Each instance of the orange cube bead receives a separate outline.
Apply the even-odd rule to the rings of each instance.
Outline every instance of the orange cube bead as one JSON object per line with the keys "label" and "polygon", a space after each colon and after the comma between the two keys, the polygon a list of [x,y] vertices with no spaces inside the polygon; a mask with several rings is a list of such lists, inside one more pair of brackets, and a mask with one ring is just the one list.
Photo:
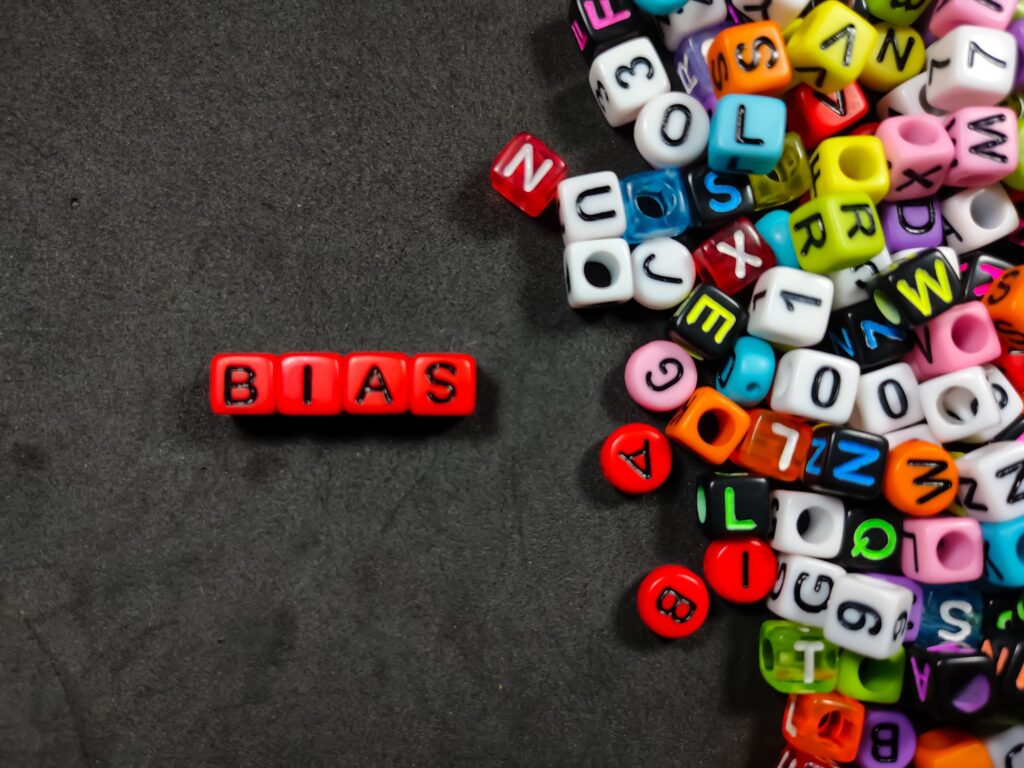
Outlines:
{"label": "orange cube bead", "polygon": [[741,93],[773,96],[782,93],[789,85],[792,78],[792,71],[785,47],[782,31],[777,23],[770,21],[762,21],[728,27],[717,35],[708,50],[707,57],[713,86],[717,97],[732,93]]}
{"label": "orange cube bead", "polygon": [[669,438],[691,450],[709,463],[717,465],[725,462],[743,439],[750,425],[750,417],[744,409],[712,387],[701,387],[696,390],[687,403],[672,419],[664,430]]}
{"label": "orange cube bead", "polygon": [[1005,350],[1024,350],[1024,269],[1019,267],[1005,272],[992,284],[982,300],[992,319]]}
{"label": "orange cube bead", "polygon": [[943,728],[925,732],[919,736],[914,758],[915,768],[993,768],[993,764],[983,742],[967,733],[953,728]]}
{"label": "orange cube bead", "polygon": [[890,451],[883,486],[884,495],[891,505],[909,515],[923,517],[935,515],[946,509],[955,502],[959,486],[959,476],[953,457],[942,447],[934,443],[918,440],[912,440],[897,446]]}
{"label": "orange cube bead", "polygon": [[783,723],[783,734],[787,742],[797,749],[823,758],[845,763],[855,760],[861,740],[865,716],[865,707],[860,702],[838,693],[823,693],[819,694],[790,694]]}
{"label": "orange cube bead", "polygon": [[808,423],[798,418],[764,409],[756,409],[749,412],[751,423],[743,441],[730,458],[732,462],[756,474],[790,482],[798,480],[808,457],[812,436],[812,429]]}

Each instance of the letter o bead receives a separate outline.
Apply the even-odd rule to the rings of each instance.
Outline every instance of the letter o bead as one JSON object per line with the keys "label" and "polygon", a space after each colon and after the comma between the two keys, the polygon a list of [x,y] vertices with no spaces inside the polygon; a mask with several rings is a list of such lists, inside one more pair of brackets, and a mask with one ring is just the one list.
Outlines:
{"label": "letter o bead", "polygon": [[698,160],[707,147],[710,134],[710,119],[705,108],[692,96],[686,93],[672,92],[657,97],[646,104],[641,110],[634,126],[634,140],[639,152],[650,165],[656,169],[679,168],[687,166]]}
{"label": "letter o bead", "polygon": [[680,565],[665,565],[651,571],[640,584],[637,595],[637,608],[642,621],[653,633],[668,639],[677,639],[690,636],[702,627],[708,615],[710,597],[704,581],[692,571]]}
{"label": "letter o bead", "polygon": [[601,469],[606,479],[615,487],[624,493],[639,494],[654,491],[666,481],[671,471],[672,461],[671,447],[663,434],[653,427],[644,424],[634,423],[619,428],[604,441],[600,453]]}
{"label": "letter o bead", "polygon": [[632,353],[625,367],[625,385],[630,396],[642,407],[655,412],[673,411],[683,406],[696,389],[698,377],[696,366],[691,356],[678,345],[668,341],[658,340],[644,345]]}

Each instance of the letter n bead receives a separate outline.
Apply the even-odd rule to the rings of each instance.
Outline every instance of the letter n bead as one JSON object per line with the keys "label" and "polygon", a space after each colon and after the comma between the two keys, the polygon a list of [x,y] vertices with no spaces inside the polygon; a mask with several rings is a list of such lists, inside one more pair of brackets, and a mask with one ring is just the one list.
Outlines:
{"label": "letter n bead", "polygon": [[348,371],[345,383],[343,403],[345,412],[357,415],[393,415],[405,413],[409,410],[410,394],[409,377],[410,359],[405,355],[398,353],[353,353],[348,356]]}
{"label": "letter n bead", "polygon": [[559,156],[538,139],[527,133],[520,133],[512,138],[495,160],[491,169],[491,183],[495,190],[529,216],[536,217],[542,213],[555,197],[559,183],[567,176],[566,165]]}
{"label": "letter n bead", "polygon": [[412,359],[410,394],[410,412],[415,416],[432,416],[451,417],[471,415],[475,411],[477,390],[477,372],[475,358],[466,354],[439,353],[435,354],[417,354]]}
{"label": "letter n bead", "polygon": [[840,647],[873,659],[890,659],[903,644],[913,600],[911,591],[901,586],[870,576],[859,574],[847,574],[839,579],[833,588],[829,603],[824,630],[825,637]]}
{"label": "letter n bead", "polygon": [[783,721],[783,734],[787,742],[798,749],[823,758],[844,763],[851,762],[856,755],[862,736],[865,714],[864,706],[859,702],[837,693],[790,695]]}
{"label": "letter n bead", "polygon": [[221,415],[266,415],[276,413],[276,390],[275,381],[276,355],[253,353],[245,354],[229,353],[216,355],[211,361],[210,372],[210,403],[212,412]]}

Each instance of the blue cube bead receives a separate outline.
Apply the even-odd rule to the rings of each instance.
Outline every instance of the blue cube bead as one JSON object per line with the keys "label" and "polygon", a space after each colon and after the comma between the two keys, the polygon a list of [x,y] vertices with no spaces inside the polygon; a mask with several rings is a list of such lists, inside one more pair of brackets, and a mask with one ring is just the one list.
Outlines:
{"label": "blue cube bead", "polygon": [[644,11],[654,15],[666,15],[681,9],[686,4],[687,0],[635,0],[635,4]]}
{"label": "blue cube bead", "polygon": [[993,586],[1002,587],[1024,587],[1024,517],[1019,517],[1005,522],[981,524],[986,553],[984,580]]}
{"label": "blue cube bead", "polygon": [[678,169],[662,169],[634,174],[621,180],[620,185],[625,204],[627,223],[624,239],[632,244],[659,237],[674,237],[682,233],[690,226],[692,217],[690,207]]}
{"label": "blue cube bead", "polygon": [[738,339],[731,352],[716,374],[714,382],[717,390],[744,408],[749,408],[757,405],[767,396],[774,378],[776,363],[774,350],[768,342],[752,336],[743,336]]}
{"label": "blue cube bead", "polygon": [[772,250],[775,256],[777,266],[783,266],[798,269],[800,268],[792,238],[790,227],[790,212],[782,209],[778,209],[770,212],[761,217],[755,224],[755,228]]}
{"label": "blue cube bead", "polygon": [[769,174],[774,170],[783,153],[786,128],[786,105],[782,100],[765,96],[746,94],[728,94],[719,99],[711,120],[711,131],[708,149],[708,164],[714,170],[721,172],[735,172],[751,174]]}
{"label": "blue cube bead", "polygon": [[976,588],[963,584],[951,585],[925,586],[924,603],[919,632],[914,645],[927,648],[948,643],[955,643],[979,649],[982,639],[983,596]]}

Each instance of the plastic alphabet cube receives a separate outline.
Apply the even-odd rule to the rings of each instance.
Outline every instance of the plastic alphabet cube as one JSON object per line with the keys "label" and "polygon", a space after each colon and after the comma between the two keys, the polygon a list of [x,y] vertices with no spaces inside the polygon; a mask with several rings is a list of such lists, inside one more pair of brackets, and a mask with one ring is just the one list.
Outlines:
{"label": "plastic alphabet cube", "polygon": [[722,24],[728,17],[729,6],[725,0],[708,0],[708,2],[687,3],[673,12],[655,17],[659,27],[665,47],[672,52],[676,51],[686,39],[709,28]]}
{"label": "plastic alphabet cube", "polygon": [[861,703],[837,693],[790,695],[783,720],[783,734],[787,742],[794,747],[825,759],[838,761],[843,763],[852,761],[856,755],[862,736],[865,714],[864,707]]}
{"label": "plastic alphabet cube", "polygon": [[1013,441],[1019,439],[1020,433],[1010,436],[1022,419],[1022,410],[1024,410],[1024,401],[1000,369],[994,365],[984,365],[982,368],[991,386],[993,395],[1000,412],[1000,421],[993,426],[963,438],[963,442],[977,444],[984,443],[994,440],[1002,440]]}
{"label": "plastic alphabet cube", "polygon": [[951,728],[941,728],[923,733],[919,738],[914,765],[918,768],[993,768],[983,742],[967,733]]}
{"label": "plastic alphabet cube", "polygon": [[623,40],[641,33],[645,27],[643,16],[631,0],[570,0],[567,20],[573,37],[579,49],[589,63],[602,50]]}
{"label": "plastic alphabet cube", "polygon": [[671,84],[657,51],[649,39],[645,37],[636,37],[606,50],[594,57],[590,72],[590,87],[605,118],[611,127],[618,127],[634,121],[642,108],[648,101],[671,90]]}
{"label": "plastic alphabet cube", "polygon": [[787,267],[774,267],[761,274],[754,287],[749,308],[747,329],[749,334],[784,347],[796,347],[813,346],[824,338],[827,328],[833,296],[834,286],[826,277]]}
{"label": "plastic alphabet cube", "polygon": [[564,263],[566,287],[569,306],[574,309],[626,302],[633,298],[633,280],[630,249],[625,240],[617,238],[575,242],[567,245],[564,251]]}
{"label": "plastic alphabet cube", "polygon": [[864,193],[847,193],[821,196],[805,204],[792,213],[791,230],[801,268],[810,272],[825,274],[864,263],[885,249],[886,245],[876,210],[869,196]]}
{"label": "plastic alphabet cube", "polygon": [[982,593],[967,585],[957,584],[925,587],[924,605],[917,644],[922,647],[940,646],[947,643],[954,643],[975,648],[980,648],[983,607]]}
{"label": "plastic alphabet cube", "polygon": [[825,637],[842,648],[873,659],[889,659],[899,651],[902,644],[913,599],[910,589],[865,574],[847,574],[837,580],[830,597],[824,629]]}
{"label": "plastic alphabet cube", "polygon": [[835,424],[843,424],[848,421],[853,409],[860,372],[856,362],[816,350],[798,349],[783,354],[777,365],[776,376],[771,396],[771,409],[810,419]]}
{"label": "plastic alphabet cube", "polygon": [[790,214],[787,210],[777,209],[768,212],[758,219],[755,226],[762,239],[771,249],[775,257],[776,265],[794,268],[800,268],[793,245],[789,223],[790,219]]}
{"label": "plastic alphabet cube", "polygon": [[1018,167],[1018,131],[1017,118],[1010,109],[1003,107],[965,107],[950,114],[945,120],[946,129],[955,147],[954,162],[945,180],[947,186],[964,187],[985,187],[1003,180]]}
{"label": "plastic alphabet cube", "polygon": [[928,102],[940,109],[951,111],[970,106],[992,106],[1006,98],[1012,90],[1017,68],[1017,49],[1015,39],[1008,32],[962,23],[928,47],[927,55],[925,96]]}
{"label": "plastic alphabet cube", "polygon": [[[752,191],[756,209],[761,210],[787,204],[798,199],[811,188],[811,175],[807,152],[798,133],[788,132],[785,136],[781,158],[775,166],[768,174],[755,174],[748,177]],[[795,257],[792,266],[796,266]]]}
{"label": "plastic alphabet cube", "polygon": [[640,173],[624,178],[620,183],[625,206],[627,223],[624,239],[633,244],[655,238],[674,237],[682,233],[690,226],[691,218],[689,203],[685,193],[679,171],[675,169],[664,169]]}
{"label": "plastic alphabet cube", "polygon": [[749,537],[747,538],[713,542],[707,547],[703,560],[703,572],[709,586],[722,599],[738,604],[750,604],[763,600],[773,587],[777,571],[777,558],[771,547],[761,539]]}
{"label": "plastic alphabet cube", "polygon": [[268,415],[276,412],[276,356],[257,353],[245,354],[228,353],[216,355],[211,361],[209,382],[210,404],[213,413],[223,415]]}
{"label": "plastic alphabet cube", "polygon": [[886,499],[892,506],[909,515],[920,517],[927,517],[937,514],[947,508],[955,500],[958,489],[958,476],[953,458],[947,451],[937,444],[920,440],[909,440],[891,448],[883,488]]}
{"label": "plastic alphabet cube", "polygon": [[824,628],[831,595],[836,582],[847,573],[842,567],[829,562],[800,555],[780,555],[779,560],[779,570],[775,585],[767,600],[767,606],[770,611],[781,618],[812,627]]}
{"label": "plastic alphabet cube", "polygon": [[404,413],[409,410],[410,393],[409,380],[411,359],[402,353],[352,353],[346,357],[348,368],[344,383],[343,409],[347,413],[361,415],[392,415]]}
{"label": "plastic alphabet cube", "polygon": [[924,519],[908,519],[904,521],[904,532],[902,556],[903,572],[908,577],[925,584],[947,584],[973,581],[981,577],[984,569],[983,543],[980,526],[976,520],[968,518],[937,517]]}
{"label": "plastic alphabet cube", "polygon": [[992,362],[999,357],[1001,351],[999,338],[991,318],[983,306],[977,302],[969,302],[951,308],[924,324],[914,329],[916,347],[906,358],[918,380],[926,380],[963,368]]}
{"label": "plastic alphabet cube", "polygon": [[277,359],[275,375],[277,412],[283,415],[336,415],[342,412],[343,402],[344,379],[347,373],[347,362],[343,356],[330,353],[315,353],[311,354],[284,354]]}
{"label": "plastic alphabet cube", "polygon": [[923,613],[924,595],[924,587],[913,580],[901,575],[875,572],[871,574],[877,578],[910,590],[913,599],[911,608],[908,617],[907,628],[904,637],[904,644],[910,644],[915,642],[917,638]]}
{"label": "plastic alphabet cube", "polygon": [[[936,649],[908,648],[907,677],[904,688],[909,703],[920,711],[936,719],[947,722],[970,721],[985,717],[993,710],[997,697],[995,673],[991,659],[982,653],[966,648],[947,644]],[[970,762],[949,763],[951,767],[974,765]],[[915,765],[929,765],[917,757]],[[982,746],[980,755],[987,760],[987,756]]]}
{"label": "plastic alphabet cube", "polygon": [[712,539],[730,538],[765,537],[770,529],[772,516],[770,489],[767,479],[755,476],[716,473],[703,476],[697,486],[696,501],[698,521],[705,535]]}
{"label": "plastic alphabet cube", "polygon": [[977,300],[983,298],[988,292],[993,283],[1006,272],[1012,269],[1013,265],[1006,260],[984,252],[977,252],[966,256],[960,260],[960,268],[962,288],[961,301]]}
{"label": "plastic alphabet cube", "polygon": [[999,441],[968,452],[955,461],[960,478],[959,498],[966,514],[986,523],[1002,523],[1024,516],[1024,443]]}
{"label": "plastic alphabet cube", "polygon": [[783,553],[828,559],[838,557],[842,544],[845,515],[845,509],[842,501],[836,498],[814,493],[778,490],[772,493],[773,519],[771,545],[775,550]]}
{"label": "plastic alphabet cube", "polygon": [[688,169],[683,176],[689,198],[693,205],[693,213],[695,225],[709,229],[721,227],[740,217],[748,217],[754,213],[755,208],[752,188],[746,175],[717,173],[706,166]]}
{"label": "plastic alphabet cube", "polygon": [[782,753],[776,768],[838,768],[838,764],[831,760],[827,760],[801,751],[791,746],[786,746]]}
{"label": "plastic alphabet cube", "polygon": [[985,544],[985,578],[988,583],[1000,588],[1013,587],[1024,587],[1024,560],[1020,554],[1024,546],[1024,519],[1017,518],[1007,522],[997,523],[987,523],[982,525],[982,534]]}
{"label": "plastic alphabet cube", "polygon": [[528,215],[534,217],[539,216],[555,197],[559,184],[567,175],[565,162],[541,141],[527,133],[521,133],[512,138],[495,160],[491,169],[491,182],[496,191]]}
{"label": "plastic alphabet cube", "polygon": [[977,0],[945,0],[945,2],[937,2],[928,24],[928,30],[937,37],[942,37],[962,25],[974,25],[995,30],[1005,30],[1013,17],[1014,5],[1008,2],[981,2]]}
{"label": "plastic alphabet cube", "polygon": [[878,209],[887,246],[896,251],[940,247],[945,243],[941,210],[937,198],[911,201],[884,202]]}
{"label": "plastic alphabet cube", "polygon": [[1015,768],[1014,764],[1021,761],[1021,755],[1024,755],[1024,725],[1016,725],[1007,729],[987,737],[983,741],[993,765],[997,768]]}
{"label": "plastic alphabet cube", "polygon": [[855,81],[833,93],[823,93],[804,84],[800,84],[786,95],[788,128],[799,135],[806,149],[812,150],[825,139],[843,132],[856,124],[869,113],[868,100],[860,86]]}
{"label": "plastic alphabet cube", "polygon": [[924,417],[918,390],[918,382],[911,367],[904,363],[897,363],[877,370],[862,374],[859,381],[855,407],[850,422],[855,428],[878,434],[883,434],[899,430],[921,422]]}
{"label": "plastic alphabet cube", "polygon": [[668,332],[669,338],[679,343],[700,359],[719,360],[728,355],[737,339],[744,334],[747,321],[747,312],[730,297],[718,289],[706,284],[699,284],[679,307],[669,323]]}
{"label": "plastic alphabet cube", "polygon": [[[1010,351],[1024,349],[1024,269],[1015,268],[1003,273],[992,285],[982,299],[982,303],[991,316],[996,329],[1001,336],[1003,345]],[[1013,366],[1009,366],[1003,370],[1012,370]],[[1004,364],[1011,362],[1004,360]]]}
{"label": "plastic alphabet cube", "polygon": [[641,109],[634,125],[634,141],[639,152],[649,164],[658,169],[685,167],[693,163],[706,151],[710,134],[710,118],[702,105],[693,97],[685,93],[672,92],[654,98]]}
{"label": "plastic alphabet cube", "polygon": [[834,310],[849,307],[868,300],[867,285],[868,281],[891,264],[891,257],[888,250],[884,250],[876,256],[860,265],[830,273],[826,276],[833,283],[834,289],[832,306]]}
{"label": "plastic alphabet cube", "polygon": [[894,323],[903,323],[913,326],[922,324],[941,314],[955,304],[961,288],[958,270],[952,265],[940,249],[926,249],[908,258],[895,259],[891,266],[874,277],[869,284],[873,299],[885,318]]}
{"label": "plastic alphabet cube", "polygon": [[454,417],[471,415],[476,409],[477,369],[475,358],[466,354],[444,353],[415,354],[412,358],[409,391],[409,411],[414,416]]}
{"label": "plastic alphabet cube", "polygon": [[770,96],[783,92],[790,84],[792,74],[781,27],[773,21],[761,21],[727,27],[717,35],[707,53],[707,58],[716,95],[720,99],[727,94],[757,94]]}
{"label": "plastic alphabet cube", "polygon": [[[749,412],[751,424],[743,441],[730,458],[732,462],[743,468],[761,475],[789,482],[799,479],[811,442],[811,426],[802,420],[763,409],[756,409]],[[818,556],[823,555],[812,553],[806,553]]]}
{"label": "plastic alphabet cube", "polygon": [[847,510],[843,533],[843,542],[838,562],[849,571],[877,573],[900,573],[900,563],[901,523],[896,512],[885,505],[875,504],[861,508]]}
{"label": "plastic alphabet cube", "polygon": [[642,580],[637,593],[637,609],[642,620],[652,632],[667,639],[678,639],[690,636],[702,627],[708,615],[710,597],[704,581],[691,570],[679,565],[664,565],[653,570]]}
{"label": "plastic alphabet cube", "polygon": [[684,39],[676,49],[674,58],[676,73],[684,92],[694,98],[710,113],[715,109],[717,102],[706,55],[719,31],[727,27],[726,23],[703,30]]}
{"label": "plastic alphabet cube", "polygon": [[864,68],[874,46],[876,33],[873,27],[861,16],[835,0],[826,0],[810,11],[793,31],[787,30],[787,50],[796,81],[803,82],[824,93],[833,93],[844,88],[856,80]]}
{"label": "plastic alphabet cube", "polygon": [[659,430],[646,424],[634,423],[619,428],[606,438],[600,450],[600,461],[602,473],[611,485],[626,494],[640,494],[652,492],[665,483],[671,471],[672,461],[672,451],[665,437]]}
{"label": "plastic alphabet cube", "polygon": [[955,146],[941,118],[926,114],[917,114],[886,118],[881,122],[874,135],[882,144],[889,163],[890,184],[885,198],[890,201],[914,200],[935,195],[943,185],[955,158]]}
{"label": "plastic alphabet cube", "polygon": [[866,0],[867,10],[873,16],[892,24],[905,25],[912,25],[929,7],[932,0]]}
{"label": "plastic alphabet cube", "polygon": [[926,88],[928,81],[928,72],[922,72],[904,82],[890,91],[876,103],[876,112],[880,119],[884,119],[906,115],[920,115],[925,114],[938,117],[944,117],[948,111],[939,108],[928,101]]}
{"label": "plastic alphabet cube", "polygon": [[826,139],[818,147],[810,160],[813,196],[863,192],[877,205],[889,191],[890,184],[888,163],[882,142],[874,136],[846,136]]}
{"label": "plastic alphabet cube", "polygon": [[683,244],[671,238],[655,238],[640,244],[633,249],[631,256],[634,296],[635,301],[650,309],[665,310],[678,306],[694,288],[696,283],[696,270],[692,254]]}
{"label": "plastic alphabet cube", "polygon": [[786,107],[784,102],[773,97],[744,94],[730,94],[720,98],[711,119],[710,136],[708,146],[708,165],[713,171],[732,173],[763,174],[770,173],[782,157],[786,128]]}
{"label": "plastic alphabet cube", "polygon": [[761,339],[749,336],[743,336],[738,339],[732,351],[719,368],[714,381],[715,388],[742,407],[752,407],[758,405],[767,396],[774,378],[776,362],[775,353],[771,345]]}
{"label": "plastic alphabet cube", "polygon": [[627,224],[624,201],[620,188],[618,176],[611,172],[600,172],[565,179],[558,185],[557,196],[561,223],[565,243],[621,237],[625,233]]}
{"label": "plastic alphabet cube", "polygon": [[874,659],[846,650],[841,653],[837,688],[838,692],[853,699],[866,703],[893,704],[899,701],[902,692],[906,657],[905,650],[901,646],[892,657],[885,659]]}
{"label": "plastic alphabet cube", "polygon": [[759,667],[764,680],[774,689],[783,693],[829,693],[835,689],[838,677],[839,651],[834,644],[825,639],[821,630],[804,626],[788,621],[770,620],[762,623],[759,638]]}
{"label": "plastic alphabet cube", "polygon": [[943,200],[942,211],[947,245],[958,254],[963,254],[983,248],[1016,231],[1021,223],[1018,214],[1004,187],[1000,183],[981,188],[967,189]]}
{"label": "plastic alphabet cube", "polygon": [[909,330],[900,324],[892,322],[883,315],[874,302],[868,301],[832,312],[827,338],[832,350],[835,354],[855,360],[864,372],[884,366],[900,360],[911,350],[913,343]]}
{"label": "plastic alphabet cube", "polygon": [[742,218],[715,233],[693,253],[698,273],[702,279],[713,284],[731,297],[753,283],[775,265],[774,255],[749,219]]}
{"label": "plastic alphabet cube", "polygon": [[[726,461],[742,440],[750,424],[750,418],[744,410],[711,387],[700,387],[694,393],[684,408],[675,415],[664,430],[669,438],[691,450],[710,464],[721,464]],[[714,427],[713,434],[703,427],[708,421],[708,416]]]}
{"label": "plastic alphabet cube", "polygon": [[854,498],[871,499],[881,495],[889,447],[887,441],[881,436],[857,430],[823,425],[815,428],[811,443],[811,449],[804,467],[803,482],[813,488]]}
{"label": "plastic alphabet cube", "polygon": [[916,732],[912,723],[906,714],[898,710],[871,706],[866,709],[862,740],[856,758],[856,763],[863,768],[907,768],[913,760],[917,742]]}
{"label": "plastic alphabet cube", "polygon": [[697,368],[690,355],[678,345],[666,340],[657,340],[648,343],[634,351],[626,363],[624,376],[627,392],[642,407],[655,412],[673,411],[683,406],[697,387]]}
{"label": "plastic alphabet cube", "polygon": [[924,41],[917,31],[907,26],[896,26],[886,23],[875,24],[876,37],[873,49],[860,76],[860,82],[875,91],[887,92],[920,73],[924,67],[926,58]]}
{"label": "plastic alphabet cube", "polygon": [[979,365],[939,376],[921,383],[919,390],[925,418],[933,434],[944,444],[966,438],[998,424],[1001,418],[999,406],[984,370]]}

